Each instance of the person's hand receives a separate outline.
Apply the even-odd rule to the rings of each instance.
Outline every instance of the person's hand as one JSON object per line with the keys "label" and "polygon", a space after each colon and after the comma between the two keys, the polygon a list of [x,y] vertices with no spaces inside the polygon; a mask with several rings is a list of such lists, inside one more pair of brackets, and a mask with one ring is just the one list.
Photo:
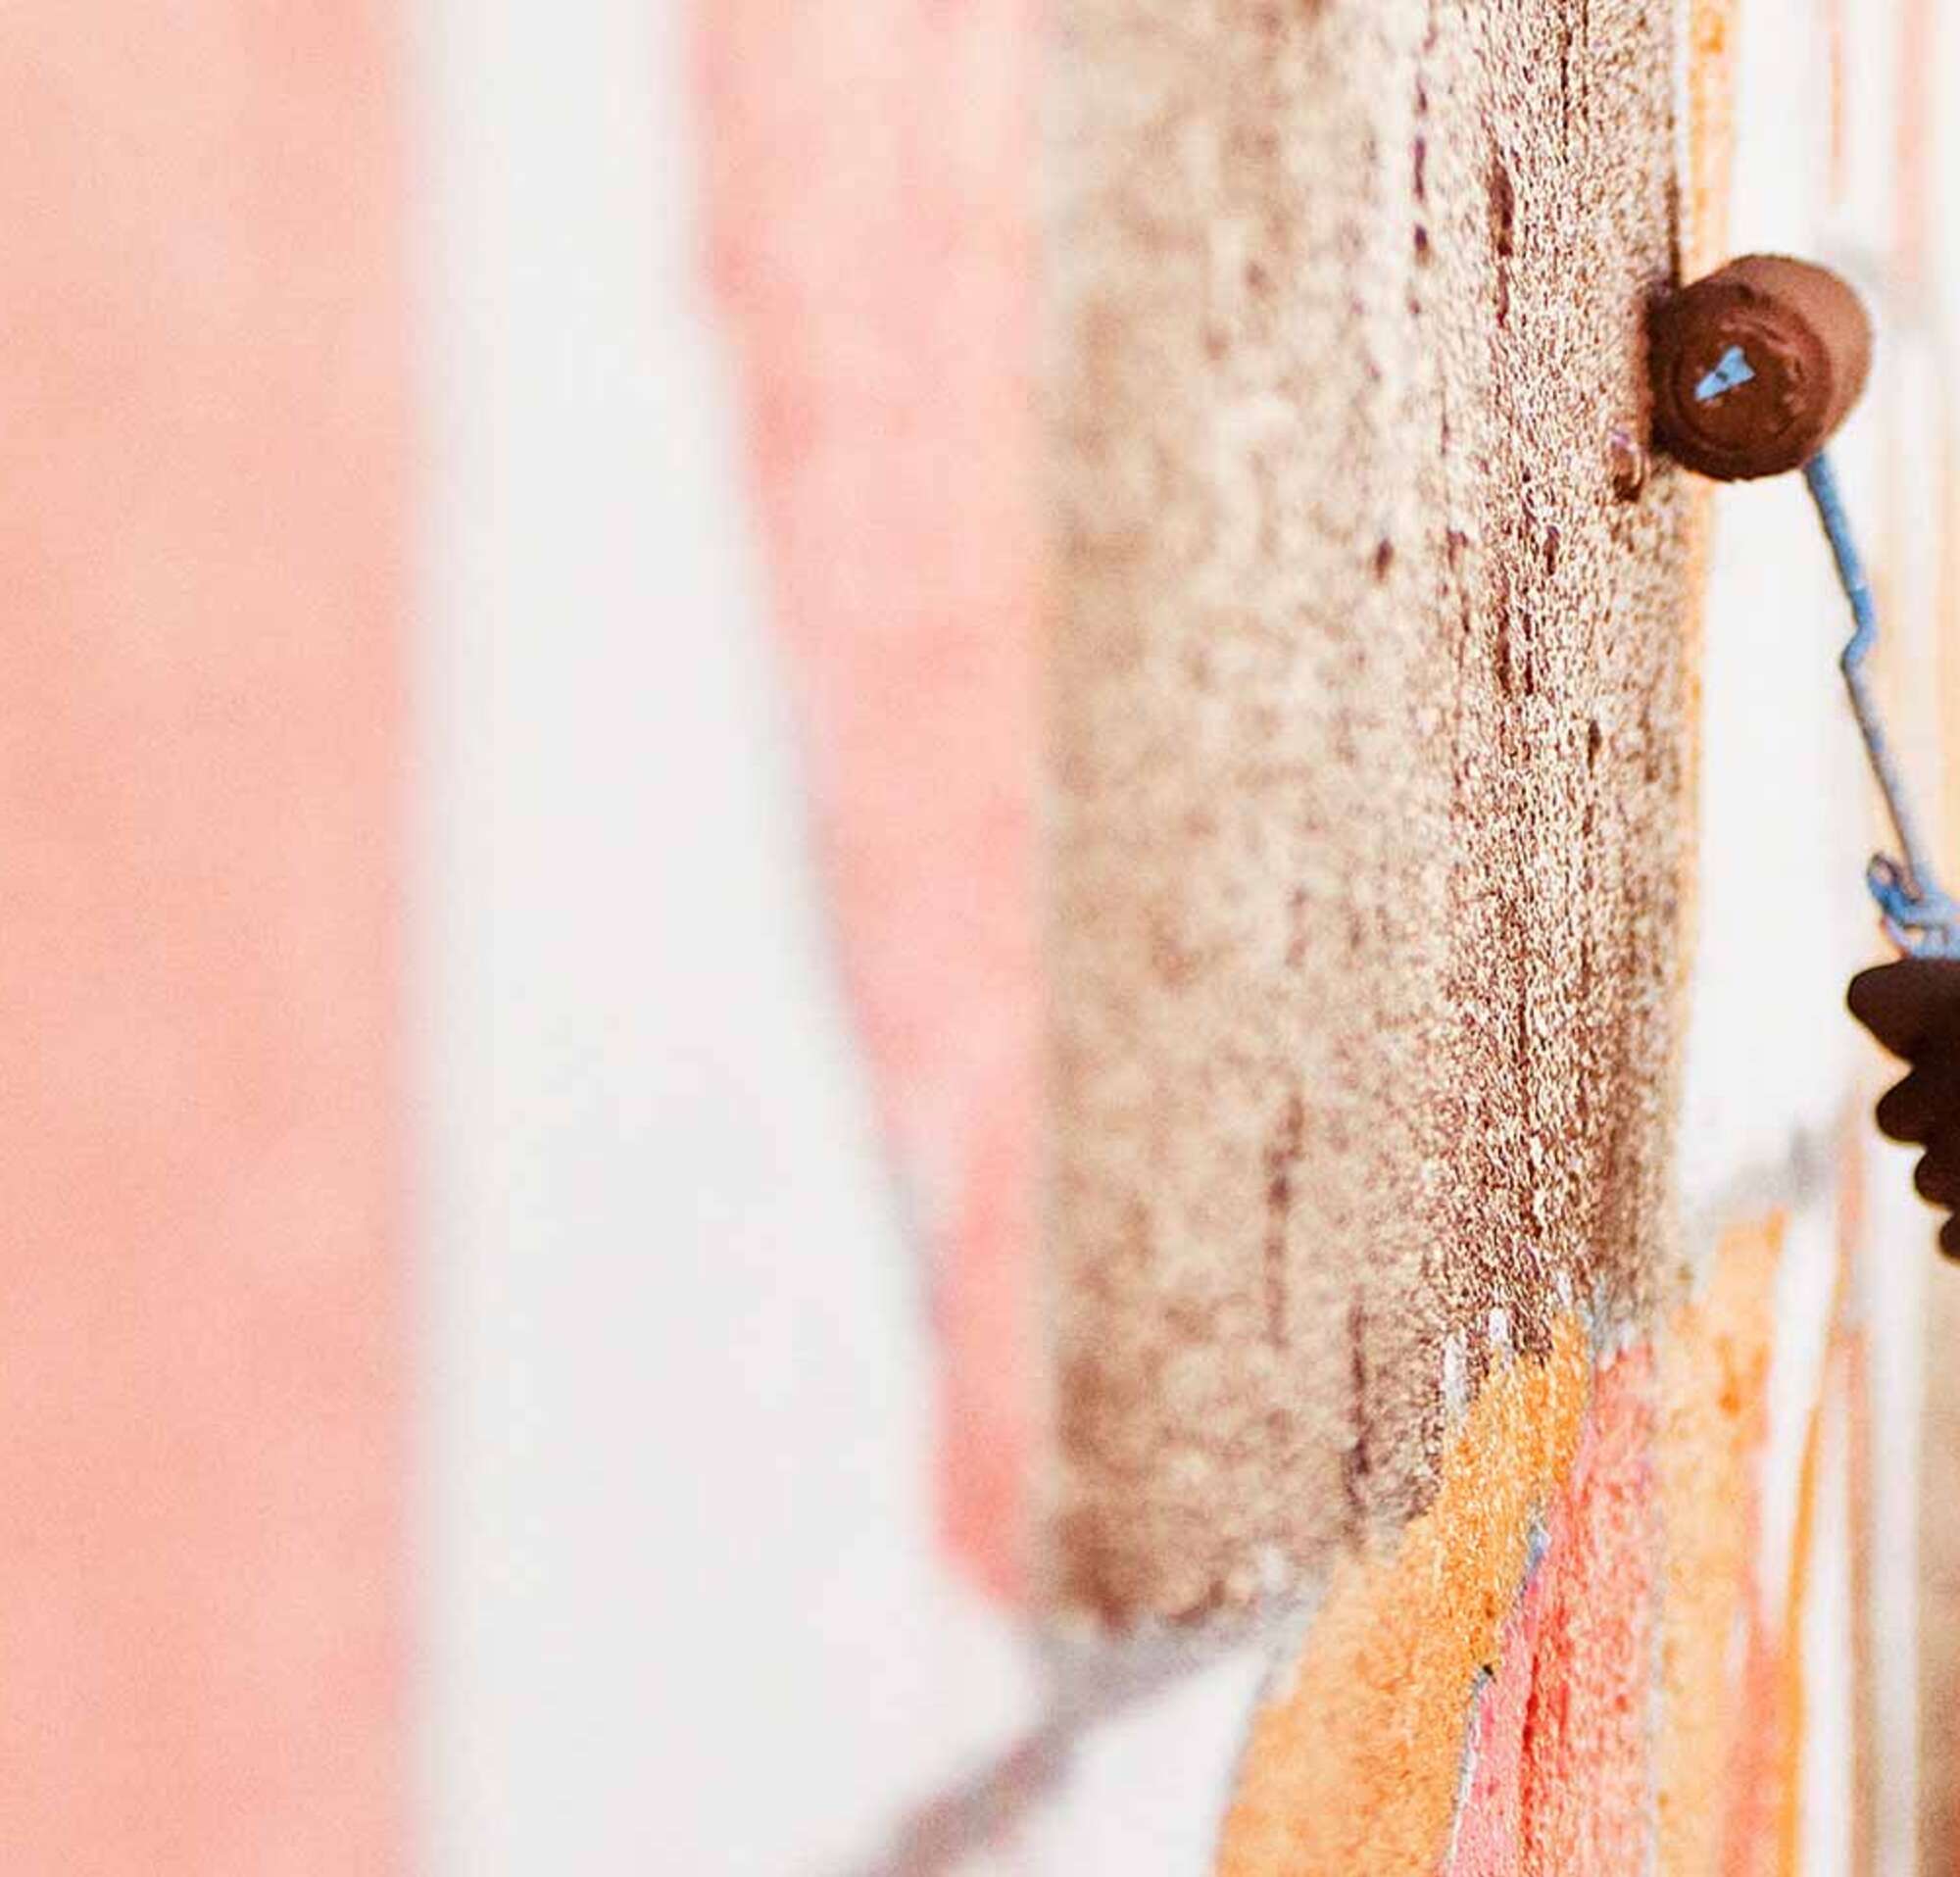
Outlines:
{"label": "person's hand", "polygon": [[[1911,1063],[1911,1071],[1880,1100],[1875,1112],[1880,1130],[1892,1140],[1923,1145],[1927,1150],[1915,1170],[1915,1187],[1925,1199],[1951,1211],[1960,1207],[1960,959],[1908,959],[1860,972],[1850,983],[1847,1001],[1851,1013],[1887,1051]],[[1946,1256],[1960,1260],[1960,1217],[1948,1218],[1939,1231],[1939,1248]]]}

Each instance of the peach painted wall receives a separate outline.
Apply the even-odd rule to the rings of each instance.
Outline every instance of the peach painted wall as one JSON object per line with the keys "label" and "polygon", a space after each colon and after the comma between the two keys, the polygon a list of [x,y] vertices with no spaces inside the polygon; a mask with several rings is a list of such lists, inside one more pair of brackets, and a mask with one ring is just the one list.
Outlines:
{"label": "peach painted wall", "polygon": [[0,1861],[10,1870],[236,1874],[399,1869],[405,1847],[403,1178],[398,1081],[399,826],[405,804],[398,668],[406,597],[403,179],[395,10],[198,0],[169,9],[32,0],[0,17]]}

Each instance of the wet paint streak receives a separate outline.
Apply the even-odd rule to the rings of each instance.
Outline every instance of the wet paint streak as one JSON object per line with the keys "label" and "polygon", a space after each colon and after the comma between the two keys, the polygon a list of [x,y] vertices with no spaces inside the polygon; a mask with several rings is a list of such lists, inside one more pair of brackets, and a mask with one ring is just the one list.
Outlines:
{"label": "wet paint streak", "polygon": [[[1736,133],[1738,0],[1688,0],[1688,198],[1678,211],[1679,267],[1682,279],[1697,278],[1727,259]],[[1690,990],[1698,902],[1699,789],[1706,599],[1713,560],[1715,517],[1713,484],[1690,476],[1685,500],[1686,564],[1680,599],[1685,721],[1695,727],[1685,745],[1687,771],[1683,793],[1682,932],[1677,954],[1675,993],[1685,1006]]]}
{"label": "wet paint streak", "polygon": [[1802,1788],[1801,1761],[1808,1690],[1802,1639],[1816,1547],[1817,1505],[1825,1419],[1832,1402],[1835,1359],[1828,1357],[1817,1399],[1811,1405],[1802,1457],[1787,1597],[1784,1608],[1776,1736],[1781,1752],[1776,1775],[1777,1853],[1774,1868],[1779,1877],[1799,1877],[1803,1859],[1800,1836]]}
{"label": "wet paint streak", "polygon": [[1660,1700],[1655,1740],[1657,1864],[1660,1877],[1701,1877],[1718,1867],[1733,1766],[1743,1750],[1742,1694],[1732,1660],[1737,1633],[1756,1621],[1755,1562],[1760,1531],[1758,1477],[1769,1427],[1766,1395],[1771,1358],[1776,1273],[1782,1253],[1784,1222],[1777,1218],[1730,1233],[1719,1246],[1699,1294],[1678,1308],[1660,1347],[1658,1458],[1663,1532]]}
{"label": "wet paint streak", "polygon": [[[1224,1877],[1348,1871],[1612,1874],[1652,1864],[1662,1877],[1765,1876],[1782,1868],[1802,1737],[1802,1663],[1790,1653],[1805,1604],[1816,1492],[1815,1403],[1785,1621],[1772,1626],[1758,1597],[1759,1479],[1768,1432],[1767,1389],[1784,1221],[1777,1216],[1725,1237],[1697,1294],[1673,1310],[1653,1352],[1638,1347],[1594,1371],[1568,1318],[1547,1362],[1502,1366],[1474,1401],[1446,1458],[1441,1496],[1393,1553],[1353,1560],[1338,1574],[1286,1692],[1259,1714],[1217,1864]],[[1527,1393],[1551,1418],[1526,1421]]]}
{"label": "wet paint streak", "polygon": [[1750,1609],[1741,1701],[1740,1733],[1732,1766],[1722,1869],[1725,1877],[1798,1877],[1803,1867],[1802,1822],[1802,1768],[1807,1694],[1803,1639],[1817,1541],[1818,1496],[1825,1422],[1840,1402],[1844,1369],[1839,1324],[1844,1320],[1846,1268],[1840,1260],[1830,1340],[1805,1417],[1794,1519],[1780,1622],[1774,1624],[1757,1601]]}
{"label": "wet paint streak", "polygon": [[1960,441],[1950,417],[1942,415],[1938,432],[1936,472],[1941,493],[1938,513],[1946,523],[1941,529],[1935,603],[1936,623],[1934,655],[1940,703],[1936,732],[1946,759],[1942,766],[1943,787],[1939,806],[1944,857],[1950,868],[1960,869]]}
{"label": "wet paint streak", "polygon": [[1460,1798],[1449,1855],[1445,1864],[1446,1877],[1507,1877],[1517,1869],[1523,1831],[1524,1757],[1526,1725],[1547,1592],[1545,1573],[1535,1570],[1504,1631],[1494,1673],[1479,1679],[1466,1756],[1467,1779]]}
{"label": "wet paint streak", "polygon": [[1487,1381],[1450,1442],[1437,1498],[1386,1556],[1352,1558],[1338,1568],[1290,1684],[1257,1715],[1237,1793],[1224,1823],[1217,1868],[1221,1877],[1302,1877],[1366,1870],[1382,1877],[1432,1877],[1449,1842],[1459,1790],[1468,1704],[1480,1674],[1495,1661],[1530,1560],[1533,1520],[1570,1476],[1592,1388],[1592,1362],[1584,1334],[1569,1318],[1558,1326],[1545,1358],[1514,1360]]}
{"label": "wet paint streak", "polygon": [[1847,1500],[1850,1584],[1849,1640],[1853,1685],[1851,1792],[1852,1796],[1851,1877],[1869,1877],[1877,1869],[1879,1782],[1877,1661],[1874,1633],[1875,1588],[1872,1554],[1875,1513],[1868,1343],[1862,1331],[1846,1329],[1840,1346],[1840,1395],[1847,1448]]}
{"label": "wet paint streak", "polygon": [[[1735,61],[1739,0],[1689,0],[1688,19],[1688,198],[1677,211],[1680,273],[1685,281],[1699,277],[1729,259],[1729,206],[1735,173]],[[1699,914],[1699,844],[1701,840],[1701,674],[1709,575],[1715,555],[1715,487],[1697,476],[1689,476],[1681,521],[1688,544],[1680,600],[1682,646],[1682,709],[1690,730],[1684,746],[1686,776],[1682,790],[1681,925],[1673,991],[1686,1007],[1695,957],[1695,920]]]}
{"label": "wet paint streak", "polygon": [[1840,1129],[1836,1228],[1839,1262],[1832,1342],[1837,1403],[1844,1441],[1849,1595],[1848,1641],[1852,1685],[1850,1795],[1851,1815],[1850,1877],[1873,1877],[1879,1861],[1880,1747],[1875,1624],[1877,1609],[1873,1548],[1877,1527],[1869,1340],[1864,1321],[1862,1262],[1868,1235],[1864,1107],[1854,1103],[1847,1111]]}
{"label": "wet paint streak", "polygon": [[1732,192],[1737,125],[1736,102],[1739,0],[1690,0],[1688,21],[1689,158],[1690,192],[1682,261],[1683,277],[1690,280],[1710,271],[1728,256],[1729,208]]}
{"label": "wet paint streak", "polygon": [[1509,1872],[1609,1877],[1642,1865],[1649,1837],[1646,1722],[1658,1556],[1653,1464],[1654,1380],[1649,1358],[1636,1353],[1602,1371],[1569,1482],[1550,1509],[1542,1559],[1505,1630],[1496,1671],[1483,1687],[1474,1710],[1470,1774],[1446,1877],[1505,1877]]}
{"label": "wet paint streak", "polygon": [[805,756],[848,987],[865,1035],[883,1118],[932,1251],[935,1317],[944,1350],[942,1491],[956,1555],[997,1592],[1017,1589],[1029,1421],[1037,1034],[1034,789],[1037,728],[1028,103],[1034,36],[1025,0],[924,9],[902,0],[844,6],[731,0],[700,10],[710,266],[748,406],[753,481],[771,575],[772,615],[807,728]]}
{"label": "wet paint streak", "polygon": [[1829,98],[1829,124],[1828,200],[1835,207],[1844,202],[1848,176],[1848,158],[1845,0],[1825,0],[1825,23]]}
{"label": "wet paint streak", "polygon": [[1535,1877],[1619,1877],[1643,1865],[1648,1838],[1647,1695],[1651,1684],[1658,1558],[1653,1439],[1655,1419],[1652,1358],[1637,1350],[1601,1371],[1592,1416],[1568,1486],[1551,1517],[1546,1604],[1523,1748],[1523,1869]]}
{"label": "wet paint streak", "polygon": [[1934,180],[1934,81],[1938,69],[1937,15],[1932,0],[1903,0],[1898,18],[1893,203],[1894,217],[1890,289],[1909,305],[1926,292],[1931,276],[1936,187]]}
{"label": "wet paint streak", "polygon": [[1781,1784],[1787,1760],[1781,1731],[1784,1717],[1783,1665],[1775,1636],[1759,1606],[1751,1606],[1744,1645],[1736,1749],[1727,1768],[1720,1877],[1775,1877],[1775,1856],[1781,1833]]}

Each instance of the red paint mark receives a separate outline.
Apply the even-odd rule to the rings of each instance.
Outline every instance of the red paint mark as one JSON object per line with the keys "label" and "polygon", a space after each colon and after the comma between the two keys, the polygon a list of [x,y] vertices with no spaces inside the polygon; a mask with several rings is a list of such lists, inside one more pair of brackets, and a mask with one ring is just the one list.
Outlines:
{"label": "red paint mark", "polygon": [[710,266],[748,396],[754,487],[772,572],[773,614],[808,730],[807,766],[849,990],[867,1040],[885,1124],[920,1200],[934,1253],[947,1369],[945,1491],[957,1553],[999,1591],[1016,1586],[1032,1377],[1028,1335],[1037,1037],[1033,797],[1038,736],[1035,631],[1029,135],[1035,39],[1028,0],[919,8],[903,0],[828,6],[730,0],[701,10]]}
{"label": "red paint mark", "polygon": [[1507,1625],[1494,1676],[1482,1692],[1472,1726],[1472,1773],[1447,1868],[1449,1877],[1495,1877],[1518,1870],[1571,1877],[1616,1877],[1643,1866],[1648,1841],[1646,1719],[1656,1617],[1658,1528],[1652,1452],[1656,1421],[1651,1360],[1638,1352],[1603,1369],[1569,1482],[1548,1513],[1543,1559]]}
{"label": "red paint mark", "polygon": [[1470,1775],[1455,1832],[1453,1852],[1446,1866],[1446,1877],[1510,1877],[1518,1870],[1522,1834],[1525,1734],[1549,1575],[1543,1566],[1535,1573],[1506,1627],[1494,1674],[1480,1691],[1471,1727]]}
{"label": "red paint mark", "polygon": [[402,1494],[406,1473],[395,1067],[398,785],[403,764],[395,645],[405,603],[404,239],[393,8],[26,0],[0,10],[0,582],[8,596],[5,684],[0,684],[0,1834],[10,1871],[394,1872],[405,1862]]}
{"label": "red paint mark", "polygon": [[1658,1529],[1652,1451],[1656,1419],[1651,1358],[1642,1351],[1623,1357],[1600,1374],[1592,1426],[1575,1464],[1573,1480],[1551,1522],[1544,1626],[1534,1678],[1535,1725],[1524,1765],[1523,1833],[1528,1869],[1569,1877],[1612,1877],[1642,1867],[1647,1845],[1647,1710],[1656,1618]]}

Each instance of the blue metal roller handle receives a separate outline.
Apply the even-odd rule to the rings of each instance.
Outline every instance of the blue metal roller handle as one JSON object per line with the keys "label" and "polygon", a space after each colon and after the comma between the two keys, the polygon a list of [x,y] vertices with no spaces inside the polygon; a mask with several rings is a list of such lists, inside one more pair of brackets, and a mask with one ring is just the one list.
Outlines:
{"label": "blue metal roller handle", "polygon": [[1874,856],[1867,868],[1866,882],[1881,912],[1887,936],[1911,957],[1960,958],[1960,909],[1938,885],[1908,794],[1887,738],[1864,667],[1877,636],[1877,617],[1872,594],[1827,453],[1821,452],[1804,467],[1803,475],[1833,552],[1838,575],[1850,607],[1854,629],[1838,660],[1872,768],[1904,856],[1902,864],[1884,855]]}

